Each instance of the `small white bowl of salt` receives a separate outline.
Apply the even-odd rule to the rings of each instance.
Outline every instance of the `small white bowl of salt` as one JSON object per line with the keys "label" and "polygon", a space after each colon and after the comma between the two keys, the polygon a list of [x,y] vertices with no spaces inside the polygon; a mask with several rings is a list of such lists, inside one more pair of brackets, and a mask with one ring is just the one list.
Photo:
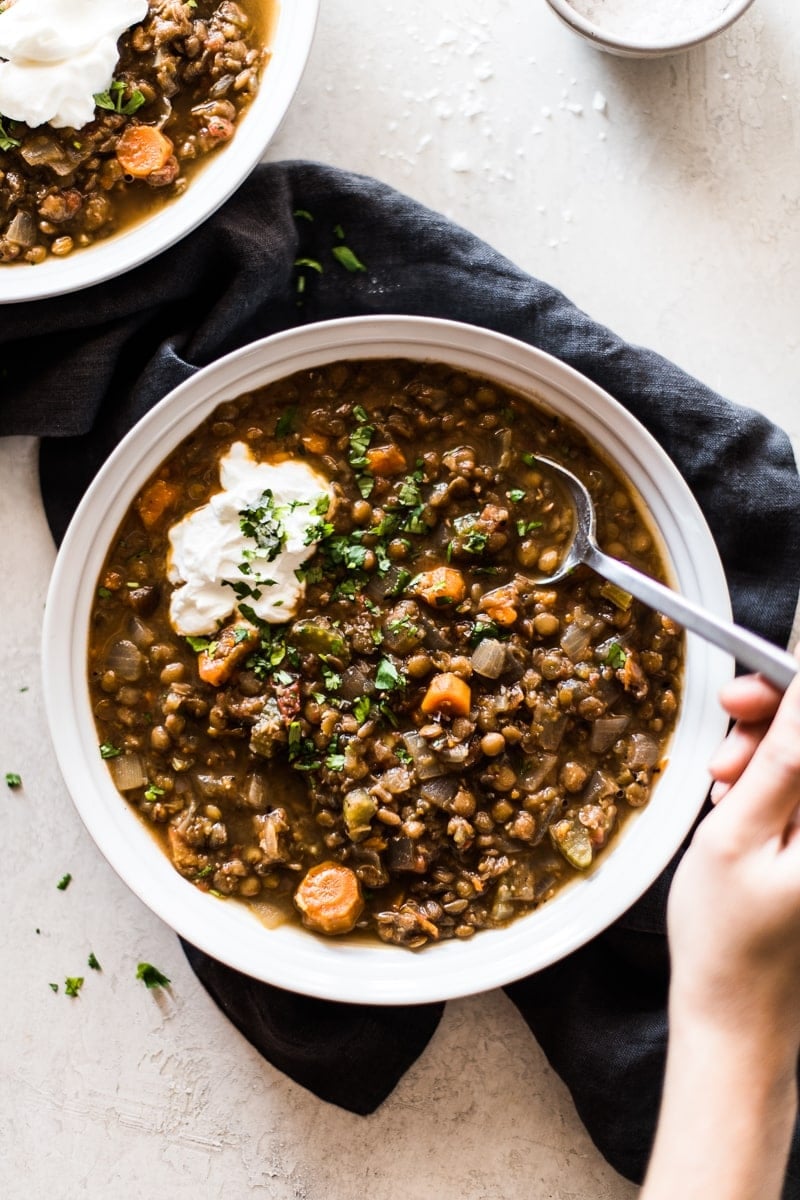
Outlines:
{"label": "small white bowl of salt", "polygon": [[754,0],[546,0],[551,8],[571,29],[603,51],[627,57],[657,57],[687,50],[704,42],[727,29],[749,8]]}

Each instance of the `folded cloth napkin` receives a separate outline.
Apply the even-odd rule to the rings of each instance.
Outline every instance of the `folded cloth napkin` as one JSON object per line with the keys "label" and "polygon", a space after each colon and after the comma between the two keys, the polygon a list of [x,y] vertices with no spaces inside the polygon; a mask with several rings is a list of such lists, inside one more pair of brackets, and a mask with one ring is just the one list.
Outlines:
{"label": "folded cloth napkin", "polygon": [[[782,645],[789,636],[800,580],[800,483],[788,438],[760,415],[726,401],[653,352],[627,344],[583,313],[554,288],[526,274],[463,229],[374,180],[313,163],[261,165],[231,201],[201,228],[157,259],[115,280],[73,296],[4,308],[0,332],[4,375],[0,399],[0,433],[41,435],[41,484],[50,525],[57,540],[90,479],[122,435],[163,395],[202,366],[251,340],[299,324],[345,315],[395,313],[435,315],[487,326],[547,350],[605,388],[646,425],[676,462],[705,513],[724,560],[737,620]],[[506,989],[575,1099],[578,1111],[603,1155],[624,1175],[638,1181],[646,1163],[657,1113],[665,1050],[668,961],[663,919],[671,869],[607,932],[560,963]],[[219,1006],[265,1057],[318,1095],[361,1114],[376,1108],[437,1027],[442,1005],[387,1009],[332,1004],[289,994],[239,975],[187,945],[188,960]],[[795,1138],[786,1196],[800,1198],[800,1138]],[[323,273],[296,265],[302,257],[317,260]]]}

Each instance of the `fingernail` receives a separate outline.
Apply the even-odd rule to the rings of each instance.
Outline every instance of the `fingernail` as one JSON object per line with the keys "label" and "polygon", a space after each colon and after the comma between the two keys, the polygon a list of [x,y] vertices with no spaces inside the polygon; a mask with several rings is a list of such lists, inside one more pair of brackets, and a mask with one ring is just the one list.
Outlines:
{"label": "fingernail", "polygon": [[712,785],[709,795],[710,802],[715,805],[721,800],[729,789],[729,785],[719,780]]}

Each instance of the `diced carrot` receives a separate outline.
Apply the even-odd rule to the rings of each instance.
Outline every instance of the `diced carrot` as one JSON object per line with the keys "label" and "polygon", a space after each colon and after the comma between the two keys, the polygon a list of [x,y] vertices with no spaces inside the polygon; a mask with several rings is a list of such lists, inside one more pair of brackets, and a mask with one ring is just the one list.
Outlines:
{"label": "diced carrot", "polygon": [[124,172],[136,178],[144,178],[163,168],[173,153],[173,142],[154,126],[143,125],[129,125],[122,134],[116,148],[116,156]]}
{"label": "diced carrot", "polygon": [[301,440],[306,449],[311,453],[318,454],[322,454],[326,453],[329,447],[329,439],[322,435],[314,433],[302,435]]}
{"label": "diced carrot", "polygon": [[409,589],[419,595],[432,607],[437,608],[459,603],[464,599],[466,587],[463,575],[459,570],[451,567],[438,567],[432,570],[420,573],[409,585]]}
{"label": "diced carrot", "polygon": [[438,674],[432,679],[421,705],[422,712],[428,715],[436,713],[452,716],[468,716],[471,703],[471,688],[459,675],[450,672]]}
{"label": "diced carrot", "polygon": [[371,448],[366,451],[366,458],[370,472],[377,477],[386,477],[404,473],[407,469],[407,462],[400,448],[395,443]]}
{"label": "diced carrot", "polygon": [[315,931],[329,935],[338,935],[351,932],[363,911],[364,903],[359,881],[353,870],[346,866],[332,861],[327,861],[310,868],[296,890],[293,901],[302,915],[303,924]]}
{"label": "diced carrot", "polygon": [[158,478],[145,488],[136,502],[136,507],[143,523],[148,530],[153,528],[160,520],[166,511],[175,504],[180,495],[180,487],[163,479]]}
{"label": "diced carrot", "polygon": [[251,652],[258,641],[258,634],[255,628],[243,621],[226,627],[217,634],[208,649],[201,651],[198,657],[198,672],[201,679],[215,687],[221,686],[229,680],[236,666]]}
{"label": "diced carrot", "polygon": [[504,585],[484,594],[479,603],[479,610],[485,614],[499,625],[507,627],[514,624],[518,616],[519,593],[512,585]]}

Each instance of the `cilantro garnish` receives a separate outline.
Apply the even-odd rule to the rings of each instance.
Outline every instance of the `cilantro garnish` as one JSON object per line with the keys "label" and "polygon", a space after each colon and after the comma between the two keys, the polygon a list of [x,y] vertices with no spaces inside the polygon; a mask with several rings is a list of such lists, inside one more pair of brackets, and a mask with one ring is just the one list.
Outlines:
{"label": "cilantro garnish", "polygon": [[525,521],[524,519],[521,519],[516,522],[516,527],[518,535],[522,537],[528,533],[542,528],[543,522],[538,520]]}
{"label": "cilantro garnish", "polygon": [[329,770],[338,772],[344,769],[345,761],[345,754],[338,752],[330,752],[325,759],[325,765]]}
{"label": "cilantro garnish", "polygon": [[7,786],[11,789],[16,789],[22,786],[22,778],[18,773],[12,772],[7,772],[5,775],[5,781]]}
{"label": "cilantro garnish", "polygon": [[351,248],[345,245],[337,245],[332,248],[332,254],[337,261],[351,273],[366,271],[366,267],[352,250]]}
{"label": "cilantro garnish", "polygon": [[405,687],[405,681],[389,658],[384,658],[380,660],[377,668],[375,678],[375,686],[378,691],[391,691]]}
{"label": "cilantro garnish", "polygon": [[169,985],[171,980],[150,963],[141,962],[137,965],[136,978],[144,983],[148,989],[152,989],[156,987],[165,987]]}
{"label": "cilantro garnish", "polygon": [[157,800],[158,797],[164,795],[164,789],[161,788],[152,783],[150,783],[144,793],[144,799],[151,802]]}
{"label": "cilantro garnish", "polygon": [[297,413],[297,406],[288,406],[279,417],[275,425],[274,436],[277,438],[284,438],[294,431],[294,424]]}
{"label": "cilantro garnish", "polygon": [[526,495],[525,491],[521,489],[516,488],[510,490],[507,494],[508,499],[515,503],[523,501]]}
{"label": "cilantro garnish", "polygon": [[134,113],[146,103],[146,97],[140,90],[134,89],[127,101],[122,100],[128,84],[122,80],[113,80],[107,91],[95,94],[94,99],[98,108],[129,116]]}
{"label": "cilantro garnish", "polygon": [[206,637],[198,637],[187,635],[184,639],[193,651],[199,653],[208,650],[212,644],[210,640]]}
{"label": "cilantro garnish", "polygon": [[363,695],[356,699],[353,706],[353,714],[356,720],[361,724],[368,718],[371,708],[372,703],[369,696]]}
{"label": "cilantro garnish", "polygon": [[0,116],[0,150],[4,151],[8,151],[21,145],[21,141],[13,137],[7,132],[3,124],[3,118]]}
{"label": "cilantro garnish", "polygon": [[84,977],[66,977],[64,986],[65,988],[65,993],[67,996],[76,997],[82,988],[84,981]]}
{"label": "cilantro garnish", "polygon": [[255,542],[257,549],[248,549],[243,552],[246,560],[261,559],[272,562],[282,550],[286,539],[286,532],[275,508],[272,490],[267,488],[253,507],[239,511],[241,532]]}
{"label": "cilantro garnish", "polygon": [[59,986],[57,983],[52,982],[48,984],[50,988],[56,994],[59,990]]}
{"label": "cilantro garnish", "polygon": [[63,891],[67,889],[72,880],[72,877],[70,873],[65,873],[62,877],[57,884],[57,889]]}
{"label": "cilantro garnish", "polygon": [[121,749],[110,743],[101,743],[99,748],[102,759],[110,759],[116,757],[122,753]]}
{"label": "cilantro garnish", "polygon": [[95,952],[90,952],[87,961],[88,966],[92,969],[97,971],[101,971],[102,969],[100,964],[94,953]]}
{"label": "cilantro garnish", "polygon": [[615,669],[621,669],[625,664],[627,660],[627,655],[624,649],[619,643],[613,642],[608,648],[603,662]]}

